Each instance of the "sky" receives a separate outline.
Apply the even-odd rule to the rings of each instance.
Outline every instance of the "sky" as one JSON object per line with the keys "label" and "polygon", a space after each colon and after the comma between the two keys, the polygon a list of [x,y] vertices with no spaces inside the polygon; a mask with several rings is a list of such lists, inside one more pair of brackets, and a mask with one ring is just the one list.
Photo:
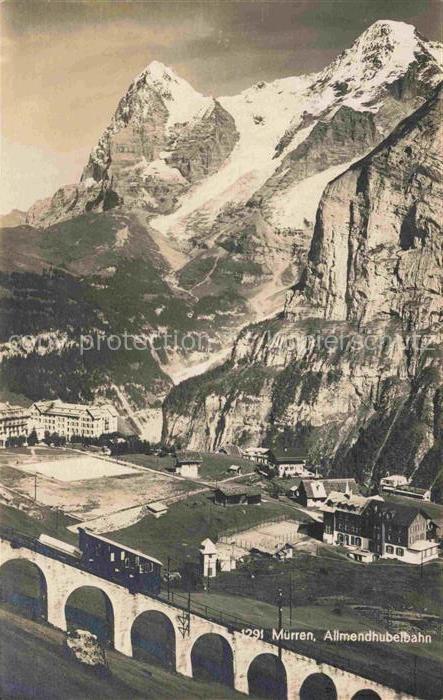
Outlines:
{"label": "sky", "polygon": [[441,5],[438,0],[237,0],[174,1],[164,0],[0,0],[1,100],[0,112],[2,128],[0,184],[0,214],[13,208],[26,209],[38,199],[53,194],[58,187],[78,180],[89,153],[109,121],[120,99],[134,77],[154,59],[165,63],[202,93],[217,96],[236,93],[258,81],[317,71],[326,65],[376,19],[392,19],[412,23],[429,39],[441,39]]}

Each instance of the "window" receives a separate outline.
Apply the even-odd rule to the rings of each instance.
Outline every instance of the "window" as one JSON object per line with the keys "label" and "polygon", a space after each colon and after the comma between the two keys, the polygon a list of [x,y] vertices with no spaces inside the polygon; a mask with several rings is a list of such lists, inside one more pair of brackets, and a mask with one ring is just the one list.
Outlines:
{"label": "window", "polygon": [[386,547],[386,553],[391,554],[395,553],[394,552],[394,548],[392,546],[388,545]]}
{"label": "window", "polygon": [[404,554],[404,550],[402,548],[398,547],[396,549],[396,554],[399,556],[403,556]]}
{"label": "window", "polygon": [[357,546],[361,546],[361,538],[359,537],[355,537],[355,543]]}
{"label": "window", "polygon": [[110,557],[110,561],[113,562],[115,561],[115,553],[113,552],[111,552]]}

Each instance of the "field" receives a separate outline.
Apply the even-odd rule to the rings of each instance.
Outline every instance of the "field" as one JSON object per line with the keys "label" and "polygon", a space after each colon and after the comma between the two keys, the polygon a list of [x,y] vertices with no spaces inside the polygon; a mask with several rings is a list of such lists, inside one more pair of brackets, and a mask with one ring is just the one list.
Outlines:
{"label": "field", "polygon": [[[4,454],[0,468],[0,483],[31,499],[37,495],[37,502],[43,505],[59,509],[80,519],[85,520],[109,514],[117,510],[134,507],[148,502],[179,497],[197,488],[197,484],[184,480],[179,480],[165,474],[133,469],[129,467],[72,452],[68,458],[69,451],[50,450],[51,461],[45,456],[46,472],[56,474],[61,462],[64,479],[50,477],[34,473],[37,463],[40,467],[42,462],[33,462],[28,453],[21,454],[14,450],[14,462]],[[75,467],[81,466],[83,479],[67,480],[66,470],[71,464]]]}
{"label": "field", "polygon": [[0,669],[1,681],[0,694],[3,700],[28,700],[40,698],[46,700],[83,700],[87,698],[121,700],[145,700],[156,698],[177,698],[181,700],[238,698],[243,697],[231,689],[222,685],[197,681],[167,671],[163,668],[134,660],[112,651],[106,652],[111,674],[102,678],[67,656],[63,649],[64,634],[43,624],[39,624],[20,617],[0,607]]}
{"label": "field", "polygon": [[24,471],[50,478],[68,482],[117,476],[125,474],[136,474],[135,470],[121,464],[111,461],[89,455],[81,456],[77,455],[74,455],[64,458],[33,462],[27,462],[23,464],[18,463],[15,467]]}

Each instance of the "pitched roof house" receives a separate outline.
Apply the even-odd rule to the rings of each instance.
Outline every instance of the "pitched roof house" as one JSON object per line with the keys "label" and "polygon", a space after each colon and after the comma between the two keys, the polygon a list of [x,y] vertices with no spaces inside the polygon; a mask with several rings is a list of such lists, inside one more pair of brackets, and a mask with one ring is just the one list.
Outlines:
{"label": "pitched roof house", "polygon": [[293,491],[292,497],[301,504],[310,507],[316,506],[325,502],[328,496],[333,492],[339,492],[359,495],[359,488],[354,478],[340,478],[336,479],[301,479],[300,483],[297,489]]}

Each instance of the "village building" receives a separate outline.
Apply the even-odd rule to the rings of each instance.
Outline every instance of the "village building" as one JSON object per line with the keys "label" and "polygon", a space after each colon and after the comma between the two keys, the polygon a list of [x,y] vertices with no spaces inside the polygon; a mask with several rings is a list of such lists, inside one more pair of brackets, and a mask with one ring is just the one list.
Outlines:
{"label": "village building", "polygon": [[252,447],[243,449],[243,456],[259,465],[267,465],[268,463],[270,451],[269,448],[259,447]]}
{"label": "village building", "polygon": [[321,506],[332,492],[348,492],[359,496],[359,488],[354,478],[320,479],[305,479],[303,478],[295,489],[291,490],[291,497],[300,504],[309,507],[316,507]]}
{"label": "village building", "polygon": [[332,492],[322,507],[324,515],[324,542],[344,547],[350,550],[351,557],[360,561],[372,561],[378,557],[398,559],[413,564],[423,564],[438,557],[437,526],[425,512],[416,507],[384,502],[380,496],[365,498],[348,492],[344,493]]}
{"label": "village building", "polygon": [[[362,515],[370,499],[348,492],[331,492],[322,506],[324,528],[323,541],[330,544],[352,547],[364,551],[369,551],[370,532],[367,526],[367,520]],[[382,501],[379,496],[374,498]]]}
{"label": "village building", "polygon": [[166,514],[168,509],[164,503],[157,501],[146,504],[146,511],[157,519]]}
{"label": "village building", "polygon": [[9,438],[23,436],[27,438],[30,431],[30,410],[21,406],[13,405],[6,403],[0,403],[0,448],[5,448]]}
{"label": "village building", "polygon": [[400,486],[408,485],[408,479],[405,475],[399,474],[395,474],[389,475],[389,474],[380,480],[380,487],[384,487],[384,486],[396,488]]}
{"label": "village building", "polygon": [[117,432],[118,414],[115,408],[111,404],[102,405],[74,404],[63,402],[58,398],[57,400],[35,402],[31,407],[31,428],[35,428],[38,439],[43,439],[45,433],[56,433],[69,439],[73,436],[92,437],[96,438],[105,433]]}
{"label": "village building", "polygon": [[265,541],[262,543],[258,543],[251,549],[251,553],[274,558],[281,561],[285,561],[293,558],[294,552],[294,544],[287,542],[274,543]]}
{"label": "village building", "polygon": [[303,454],[299,451],[293,448],[277,449],[270,451],[268,462],[270,474],[282,478],[289,478],[299,476],[312,477],[316,476],[311,472],[306,469],[306,460]]}
{"label": "village building", "polygon": [[255,505],[261,503],[261,493],[259,489],[254,487],[238,484],[224,484],[215,490],[215,503],[224,506],[247,505]]}
{"label": "village building", "polygon": [[175,474],[185,477],[192,478],[199,478],[199,470],[203,461],[199,452],[181,451],[176,453],[175,458],[175,463],[172,469]]}
{"label": "village building", "polygon": [[389,494],[403,496],[420,500],[431,501],[431,490],[412,486],[404,475],[391,475],[393,476],[388,476],[380,480],[380,494]]}
{"label": "village building", "polygon": [[199,551],[201,560],[202,570],[204,578],[211,578],[216,576],[217,570],[217,546],[207,537],[201,544]]}
{"label": "village building", "polygon": [[242,471],[242,467],[239,465],[232,464],[228,469],[228,472],[232,475],[241,475]]}
{"label": "village building", "polygon": [[370,499],[365,514],[368,529],[372,542],[370,548],[376,554],[385,558],[393,558],[414,564],[426,563],[438,557],[437,526],[427,514],[427,513],[418,507],[401,504],[394,504],[386,502],[378,502],[374,499]]}

